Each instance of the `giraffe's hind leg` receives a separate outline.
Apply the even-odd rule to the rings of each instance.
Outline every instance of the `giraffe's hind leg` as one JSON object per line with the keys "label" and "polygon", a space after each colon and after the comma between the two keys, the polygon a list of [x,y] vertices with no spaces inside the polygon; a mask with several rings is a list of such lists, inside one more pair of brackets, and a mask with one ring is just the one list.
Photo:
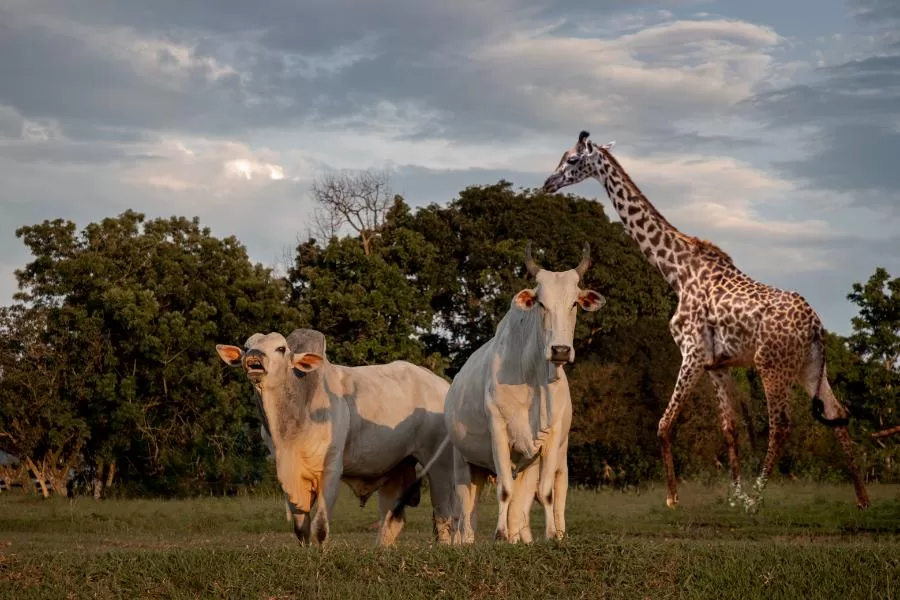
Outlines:
{"label": "giraffe's hind leg", "polygon": [[[845,415],[846,411],[840,404],[833,392],[828,382],[824,366],[819,361],[811,361],[804,370],[802,384],[805,390],[811,398],[819,398],[822,403],[825,416]],[[857,506],[860,510],[868,507],[870,502],[863,478],[855,458],[855,448],[845,424],[833,428],[836,437],[845,455],[847,468],[855,487]]]}
{"label": "giraffe's hind leg", "polygon": [[[778,459],[781,455],[784,445],[790,434],[791,429],[790,412],[790,391],[793,379],[782,369],[765,365],[756,365],[763,384],[767,401],[769,424],[768,446],[761,472],[754,485],[755,499],[755,505],[760,501],[762,492],[765,487]],[[754,511],[759,506],[752,506]]]}
{"label": "giraffe's hind leg", "polygon": [[732,478],[731,488],[729,496],[729,504],[734,507],[738,501],[744,504],[745,509],[750,510],[753,504],[752,500],[743,489],[737,446],[737,432],[735,424],[735,417],[733,404],[734,398],[734,383],[730,370],[715,370],[709,373],[716,391],[720,414],[722,430],[728,447],[729,461]]}

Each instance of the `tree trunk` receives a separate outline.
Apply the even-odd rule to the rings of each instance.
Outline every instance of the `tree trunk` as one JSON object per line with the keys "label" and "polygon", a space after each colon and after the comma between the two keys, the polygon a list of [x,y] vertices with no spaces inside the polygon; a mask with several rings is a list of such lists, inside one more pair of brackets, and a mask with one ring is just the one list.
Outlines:
{"label": "tree trunk", "polygon": [[[92,484],[93,493],[93,497],[98,500],[102,498],[104,489],[111,487],[113,483],[116,469],[116,465],[115,461],[111,461],[108,466],[102,461],[100,461],[95,472]],[[104,467],[106,467],[106,476],[104,482]]]}
{"label": "tree trunk", "polygon": [[93,474],[92,483],[92,490],[94,499],[98,500],[102,497],[102,493],[104,484],[103,479],[104,463],[101,459],[97,464]]}
{"label": "tree trunk", "polygon": [[24,488],[26,481],[29,481],[28,470],[24,463],[20,462],[15,464],[10,464],[0,468],[0,477],[5,483],[7,490],[11,490],[15,483],[22,483]]}
{"label": "tree trunk", "polygon": [[68,497],[69,491],[67,486],[68,478],[68,467],[56,468],[50,467],[47,477],[50,483],[51,487],[55,493],[63,497]]}
{"label": "tree trunk", "polygon": [[[49,498],[50,494],[46,484],[46,478],[44,473],[44,469],[38,469],[38,468],[30,457],[26,457],[25,462],[29,469],[37,480],[41,493],[44,498]],[[32,486],[28,487],[32,489]]]}
{"label": "tree trunk", "polygon": [[116,465],[115,461],[111,461],[109,465],[107,477],[106,481],[105,486],[108,487],[112,486],[116,469]]}

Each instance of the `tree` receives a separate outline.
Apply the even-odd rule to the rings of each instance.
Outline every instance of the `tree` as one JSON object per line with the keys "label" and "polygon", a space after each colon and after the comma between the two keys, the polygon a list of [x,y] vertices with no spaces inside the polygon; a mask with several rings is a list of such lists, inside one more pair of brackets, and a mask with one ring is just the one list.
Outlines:
{"label": "tree", "polygon": [[[328,342],[328,353],[332,360],[349,364],[376,364],[402,359],[426,365],[439,373],[444,370],[439,356],[427,356],[421,337],[432,326],[428,292],[421,285],[416,273],[418,266],[437,259],[437,250],[419,234],[386,217],[382,225],[382,235],[370,240],[368,253],[356,237],[334,238],[323,249],[313,239],[298,246],[294,267],[288,272],[292,287],[292,302],[300,306],[306,320],[325,335]],[[403,199],[396,197],[390,214],[400,219],[409,213]]]}
{"label": "tree", "polygon": [[386,214],[394,199],[390,191],[390,177],[387,171],[366,170],[354,173],[345,172],[324,174],[315,179],[309,191],[318,205],[314,217],[313,234],[320,236],[325,243],[338,235],[343,226],[349,226],[360,238],[365,256],[370,256],[372,241],[382,228]]}
{"label": "tree", "polygon": [[[878,437],[885,437],[900,421],[900,278],[892,278],[885,268],[878,267],[865,284],[854,283],[848,298],[859,307],[859,314],[852,319],[853,332],[849,337],[850,348],[862,358],[863,364],[862,380],[868,393],[857,412],[869,420],[873,429],[883,431]],[[893,470],[898,456],[894,453],[886,452],[882,461],[887,470]]]}
{"label": "tree", "polygon": [[620,225],[609,221],[601,204],[572,196],[548,195],[531,191],[515,192],[509,182],[501,181],[494,185],[468,188],[444,208],[434,205],[421,209],[409,219],[408,227],[420,233],[425,240],[438,250],[437,260],[421,265],[419,275],[431,298],[431,307],[436,313],[429,347],[449,356],[454,369],[458,369],[473,351],[493,335],[496,325],[509,308],[512,295],[521,288],[535,285],[525,271],[523,250],[528,239],[533,241],[535,259],[544,268],[562,270],[572,269],[580,259],[583,243],[590,242],[592,265],[583,278],[586,284],[604,294],[609,301],[601,312],[580,315],[576,332],[576,352],[580,353],[614,327],[648,317],[667,315],[674,307],[674,299],[665,283],[647,264]]}
{"label": "tree", "polygon": [[45,339],[48,310],[42,307],[29,308],[19,305],[0,308],[0,450],[17,457],[36,479],[43,496],[48,497],[51,492],[67,496],[67,485],[69,473],[81,464],[83,447],[89,435],[88,424],[66,400],[60,392],[61,383],[69,374],[69,366]]}
{"label": "tree", "polygon": [[[55,220],[17,230],[35,258],[17,273],[20,290],[16,297],[23,305],[46,311],[46,326],[36,335],[65,374],[50,381],[48,395],[86,425],[88,433],[80,450],[85,462],[83,472],[96,489],[120,476],[127,483],[166,492],[245,481],[263,468],[265,452],[258,439],[258,418],[243,381],[227,369],[222,369],[213,349],[216,342],[238,343],[255,331],[287,331],[301,324],[299,313],[286,303],[288,288],[262,266],[251,264],[243,247],[235,238],[215,239],[196,219],[175,218],[145,221],[144,215],[130,211],[89,225],[78,234],[73,222]],[[29,422],[37,430],[47,430],[48,423]]]}

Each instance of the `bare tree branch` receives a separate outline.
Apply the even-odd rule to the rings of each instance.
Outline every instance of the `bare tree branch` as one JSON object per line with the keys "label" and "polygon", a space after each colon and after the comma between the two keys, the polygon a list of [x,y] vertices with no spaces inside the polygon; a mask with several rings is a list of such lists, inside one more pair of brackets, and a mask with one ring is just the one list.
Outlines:
{"label": "bare tree branch", "polygon": [[337,235],[341,227],[348,226],[359,235],[366,255],[371,253],[371,242],[381,229],[393,199],[390,189],[390,174],[386,171],[377,171],[367,170],[354,173],[329,173],[321,175],[312,184],[310,191],[318,206],[314,214],[312,230],[321,236],[323,242]]}

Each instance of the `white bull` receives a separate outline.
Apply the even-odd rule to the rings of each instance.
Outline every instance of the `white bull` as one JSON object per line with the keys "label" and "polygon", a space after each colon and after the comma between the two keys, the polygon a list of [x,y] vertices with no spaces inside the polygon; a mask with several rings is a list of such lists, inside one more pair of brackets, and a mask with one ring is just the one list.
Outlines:
{"label": "white bull", "polygon": [[[545,510],[547,539],[563,537],[565,530],[564,512],[568,484],[567,457],[568,436],[572,415],[571,399],[563,364],[574,361],[573,339],[578,305],[587,311],[596,311],[606,303],[597,291],[580,289],[578,283],[590,264],[589,247],[585,245],[582,260],[575,269],[559,273],[540,269],[531,258],[530,243],[526,251],[526,269],[538,281],[535,288],[522,290],[514,296],[510,308],[498,325],[495,335],[471,355],[451,384],[445,404],[445,420],[454,455],[454,478],[457,499],[454,541],[460,543],[474,542],[477,500],[487,474],[496,473],[499,514],[495,536],[499,539],[530,542],[529,510],[536,493]],[[402,496],[392,514],[402,517],[403,500]]]}
{"label": "white bull", "polygon": [[[246,341],[245,350],[233,345],[216,345],[217,353],[229,366],[242,367],[257,391],[275,457],[277,477],[293,512],[295,534],[305,544],[312,537],[321,544],[329,534],[328,520],[337,498],[340,482],[344,480],[363,504],[376,489],[382,518],[377,539],[378,545],[391,545],[402,528],[403,520],[384,518],[405,487],[416,481],[416,461],[424,464],[436,458],[429,478],[435,528],[440,542],[449,543],[453,500],[452,479],[452,455],[435,456],[446,434],[442,409],[449,383],[428,370],[400,360],[384,365],[349,367],[331,364],[325,357],[325,337],[318,331],[298,328],[286,340],[280,333],[255,334]],[[309,520],[315,503],[315,517]]]}

